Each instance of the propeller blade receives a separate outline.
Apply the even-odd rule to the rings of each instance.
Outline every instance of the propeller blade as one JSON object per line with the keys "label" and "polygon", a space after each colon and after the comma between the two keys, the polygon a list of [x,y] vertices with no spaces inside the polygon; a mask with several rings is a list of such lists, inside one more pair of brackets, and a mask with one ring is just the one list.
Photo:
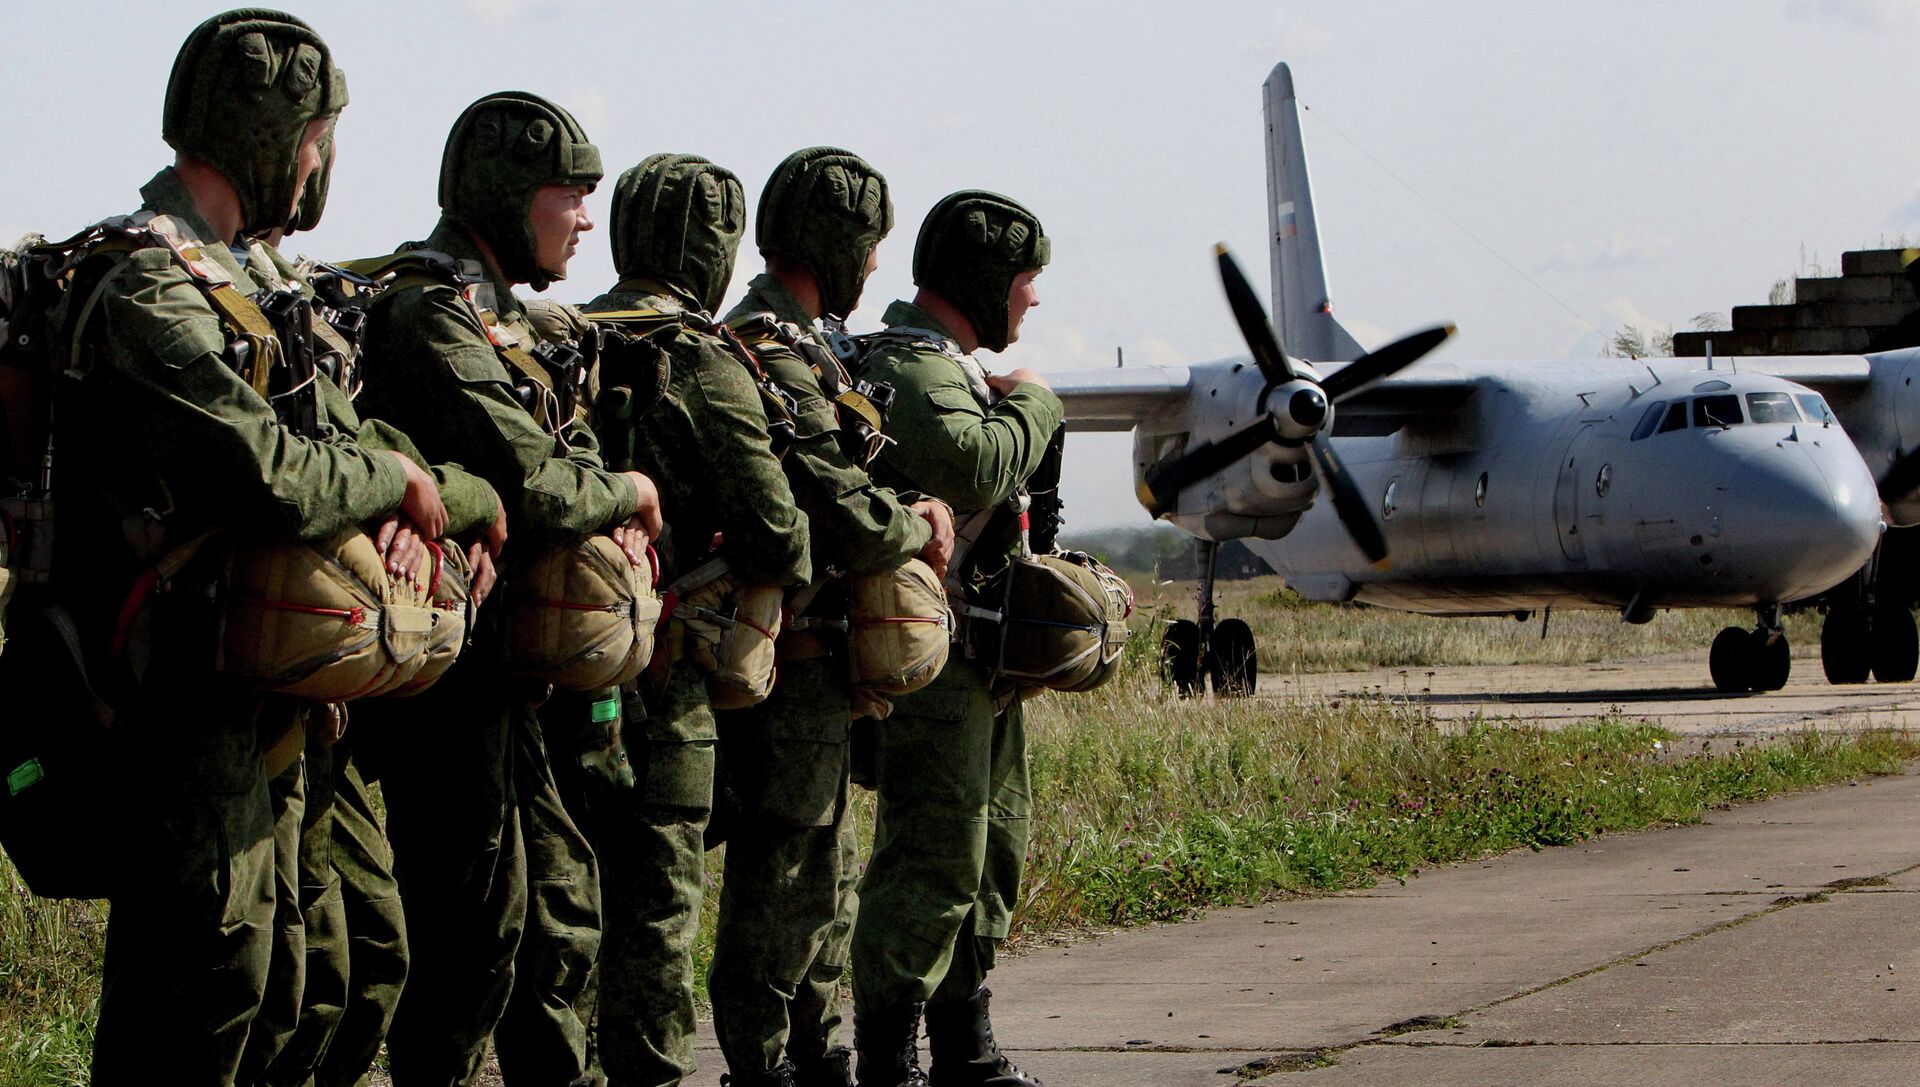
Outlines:
{"label": "propeller blade", "polygon": [[1221,279],[1232,312],[1257,366],[1270,383],[1277,384],[1292,380],[1297,376],[1286,357],[1264,307],[1225,245],[1215,245]]}
{"label": "propeller blade", "polygon": [[1259,448],[1275,436],[1271,421],[1264,418],[1217,441],[1205,442],[1172,459],[1155,464],[1146,472],[1141,495],[1143,502],[1155,516],[1173,507],[1184,489],[1231,465]]}
{"label": "propeller blade", "polygon": [[1920,486],[1920,448],[1899,457],[1878,485],[1878,492],[1883,502],[1891,503],[1907,496]]}
{"label": "propeller blade", "polygon": [[1320,475],[1322,483],[1332,495],[1335,510],[1346,529],[1370,562],[1379,563],[1388,556],[1388,547],[1382,530],[1373,515],[1371,508],[1329,442],[1309,440],[1306,446]]}
{"label": "propeller blade", "polygon": [[1423,357],[1455,333],[1455,326],[1447,324],[1412,334],[1362,356],[1322,381],[1321,385],[1329,400],[1336,403],[1395,373]]}

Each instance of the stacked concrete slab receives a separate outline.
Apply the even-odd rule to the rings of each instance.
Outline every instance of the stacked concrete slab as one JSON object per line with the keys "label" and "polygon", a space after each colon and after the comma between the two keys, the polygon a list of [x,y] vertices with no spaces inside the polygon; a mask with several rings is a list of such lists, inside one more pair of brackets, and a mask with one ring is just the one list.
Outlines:
{"label": "stacked concrete slab", "polygon": [[1802,277],[1795,280],[1794,301],[1788,304],[1739,306],[1733,309],[1731,330],[1681,332],[1674,335],[1674,352],[1679,357],[1705,356],[1709,341],[1716,356],[1849,354],[1909,345],[1908,326],[1920,325],[1920,294],[1915,293],[1920,249],[1884,249],[1844,252],[1839,277]]}

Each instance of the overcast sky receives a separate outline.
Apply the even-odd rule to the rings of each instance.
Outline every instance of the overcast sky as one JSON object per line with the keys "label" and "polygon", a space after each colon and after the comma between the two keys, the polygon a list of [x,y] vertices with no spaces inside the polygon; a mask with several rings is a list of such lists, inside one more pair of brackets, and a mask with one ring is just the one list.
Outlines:
{"label": "overcast sky", "polygon": [[[576,112],[614,173],[656,151],[698,152],[740,173],[753,201],[772,166],[789,151],[820,142],[852,147],[888,175],[900,220],[853,325],[870,329],[888,298],[909,294],[911,244],[921,215],[942,194],[965,186],[997,189],[1030,205],[1056,240],[1024,338],[996,363],[1047,369],[1111,366],[1117,344],[1131,365],[1209,360],[1241,351],[1211,270],[1210,245],[1227,240],[1259,285],[1267,276],[1260,82],[1279,59],[1294,68],[1336,311],[1366,346],[1439,319],[1459,323],[1447,359],[1591,356],[1622,321],[1684,325],[1695,315],[1763,301],[1772,282],[1816,266],[1836,273],[1840,251],[1920,237],[1920,3],[1912,0],[1746,0],[1738,2],[1319,2],[617,3],[592,0],[461,0],[364,3],[291,4],[329,41],[352,86],[327,221],[292,247],[328,259],[384,252],[432,227],[439,154],[453,117],[479,94],[513,87],[550,95]],[[137,206],[137,187],[171,156],[159,138],[160,101],[173,55],[191,27],[221,4],[9,4],[0,167],[0,245],[32,228],[53,235]],[[1132,498],[1124,438],[1083,435],[1069,443],[1067,509],[1073,528],[1147,522]],[[590,235],[555,297],[582,302],[613,280],[604,234]],[[734,294],[758,268],[749,234]],[[605,223],[607,186],[592,207]]]}

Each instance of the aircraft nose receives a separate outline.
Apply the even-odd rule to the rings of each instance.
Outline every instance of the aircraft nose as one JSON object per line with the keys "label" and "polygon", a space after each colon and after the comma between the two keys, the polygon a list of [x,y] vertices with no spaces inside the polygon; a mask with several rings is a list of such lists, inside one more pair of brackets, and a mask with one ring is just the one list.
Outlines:
{"label": "aircraft nose", "polygon": [[1730,478],[1726,520],[1739,574],[1753,580],[1762,597],[1785,602],[1823,592],[1861,568],[1870,557],[1881,532],[1879,499],[1870,473],[1853,449],[1810,448],[1794,440],[1748,454]]}

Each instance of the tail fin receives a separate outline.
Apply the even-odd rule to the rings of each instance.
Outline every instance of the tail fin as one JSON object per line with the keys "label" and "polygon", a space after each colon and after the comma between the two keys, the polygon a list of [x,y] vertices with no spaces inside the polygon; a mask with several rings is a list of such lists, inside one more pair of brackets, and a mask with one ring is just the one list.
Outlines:
{"label": "tail fin", "polygon": [[1361,347],[1333,316],[1320,247],[1297,104],[1289,67],[1283,62],[1274,67],[1263,87],[1267,138],[1267,172],[1271,239],[1272,309],[1283,347],[1292,355],[1312,361],[1347,361],[1363,353]]}

